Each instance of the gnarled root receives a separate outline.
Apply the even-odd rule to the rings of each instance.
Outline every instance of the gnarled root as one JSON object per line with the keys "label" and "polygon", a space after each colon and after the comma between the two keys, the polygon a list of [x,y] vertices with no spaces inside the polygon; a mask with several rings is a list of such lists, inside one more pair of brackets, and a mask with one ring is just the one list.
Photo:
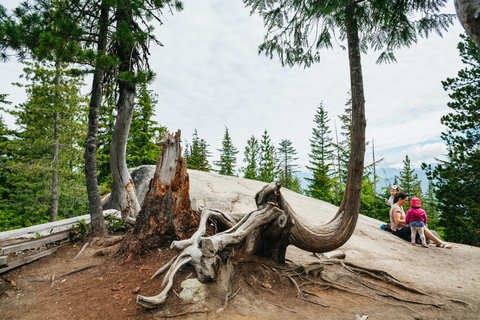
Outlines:
{"label": "gnarled root", "polygon": [[[190,239],[172,242],[171,249],[182,251],[153,275],[152,279],[157,276],[166,272],[162,285],[166,285],[161,293],[153,297],[137,296],[137,303],[147,308],[153,308],[166,302],[167,295],[173,284],[173,278],[183,265],[188,264],[192,265],[196,272],[198,280],[202,283],[215,280],[217,275],[218,269],[221,261],[229,260],[231,252],[226,248],[240,243],[251,232],[260,226],[271,222],[283,214],[282,210],[278,208],[276,204],[268,203],[256,210],[244,216],[239,222],[235,224],[235,220],[228,215],[215,210],[206,209],[202,211],[200,227]],[[209,237],[202,237],[206,231],[206,225],[209,219],[214,219],[221,222],[223,225],[230,226],[230,229]]]}

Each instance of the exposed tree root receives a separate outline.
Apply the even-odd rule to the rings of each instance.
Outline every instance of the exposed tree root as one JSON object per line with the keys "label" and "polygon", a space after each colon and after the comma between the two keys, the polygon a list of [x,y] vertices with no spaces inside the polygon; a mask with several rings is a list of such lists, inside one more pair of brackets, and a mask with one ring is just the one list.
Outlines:
{"label": "exposed tree root", "polygon": [[[380,286],[370,281],[365,280],[362,276],[365,276],[409,293],[414,293],[420,296],[432,297],[431,296],[416,289],[403,284],[385,271],[377,270],[363,267],[350,263],[339,260],[332,260],[328,259],[306,265],[294,265],[283,271],[283,275],[289,278],[300,293],[304,292],[308,294],[313,294],[304,290],[300,290],[301,286],[311,285],[322,288],[321,290],[326,290],[330,288],[351,294],[357,295],[385,303],[394,306],[401,306],[393,304],[382,298],[392,299],[401,302],[442,308],[442,304],[436,303],[425,302],[420,299],[416,300],[407,299],[400,297],[400,293],[387,286]],[[300,285],[293,279],[296,277],[305,283]],[[414,310],[405,305],[400,305],[413,311]],[[304,296],[299,294],[301,300],[304,300]],[[368,293],[364,293],[366,288]]]}

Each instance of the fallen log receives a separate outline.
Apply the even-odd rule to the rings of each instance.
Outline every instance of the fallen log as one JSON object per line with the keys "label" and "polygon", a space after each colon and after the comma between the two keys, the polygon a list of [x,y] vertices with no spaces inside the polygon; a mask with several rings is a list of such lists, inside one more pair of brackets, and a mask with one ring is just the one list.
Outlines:
{"label": "fallen log", "polygon": [[24,241],[14,244],[6,246],[0,248],[0,255],[2,255],[40,247],[42,245],[66,239],[69,237],[70,230],[57,233],[30,240]]}
{"label": "fallen log", "polygon": [[59,247],[55,247],[44,251],[29,255],[21,257],[15,259],[10,261],[8,267],[2,268],[0,270],[0,274],[1,274],[17,267],[20,266],[24,265],[39,259],[46,256],[53,254],[58,248]]}

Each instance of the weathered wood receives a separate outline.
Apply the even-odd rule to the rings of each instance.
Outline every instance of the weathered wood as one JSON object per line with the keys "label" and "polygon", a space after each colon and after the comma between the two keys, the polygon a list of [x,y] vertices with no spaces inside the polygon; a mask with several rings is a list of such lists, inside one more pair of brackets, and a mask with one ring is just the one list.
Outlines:
{"label": "weathered wood", "polygon": [[189,178],[186,167],[186,161],[181,154],[181,134],[180,130],[174,135],[169,133],[160,143],[162,150],[159,156],[154,175],[150,183],[150,187],[137,218],[135,226],[128,233],[119,250],[119,254],[130,259],[135,255],[168,245],[174,240],[187,239],[193,234],[198,226],[200,218],[191,208],[189,192]]}
{"label": "weathered wood", "polygon": [[0,256],[0,268],[7,267],[8,267],[8,265],[9,257],[7,256]]}
{"label": "weathered wood", "polygon": [[54,233],[71,229],[73,225],[78,224],[81,220],[85,219],[86,224],[90,222],[90,215],[85,215],[76,217],[58,221],[41,224],[25,228],[12,230],[3,232],[0,232],[0,240],[19,238],[21,237],[25,238],[29,238],[34,237],[37,233],[43,236],[49,235],[50,233]]}
{"label": "weathered wood", "polygon": [[33,254],[26,256],[20,257],[10,261],[8,267],[2,268],[0,270],[0,274],[15,268],[29,263],[39,259],[46,256],[50,255],[55,252],[58,248],[59,247],[55,247],[35,254]]}
{"label": "weathered wood", "polygon": [[53,234],[30,240],[25,241],[10,245],[0,248],[0,255],[8,254],[11,253],[25,250],[39,247],[39,246],[57,241],[63,240],[68,238],[70,231],[65,231]]}
{"label": "weathered wood", "polygon": [[[55,233],[71,229],[73,225],[77,225],[80,221],[84,220],[88,224],[91,220],[91,216],[89,214],[80,216],[57,221],[37,225],[25,228],[12,230],[3,232],[0,232],[0,240],[14,239],[19,238],[30,238],[34,237],[38,234],[42,236],[46,236]],[[103,211],[104,218],[105,217],[112,215],[117,219],[121,219],[121,216],[119,215],[117,210],[107,210]]]}
{"label": "weathered wood", "polygon": [[174,241],[171,247],[183,251],[171,260],[168,264],[155,273],[153,277],[166,271],[167,267],[169,268],[164,277],[162,285],[167,285],[161,293],[153,297],[137,296],[137,303],[147,308],[153,308],[165,302],[168,293],[173,283],[173,278],[175,274],[183,265],[188,264],[193,266],[197,275],[197,279],[201,282],[215,281],[220,265],[227,262],[231,254],[230,250],[225,250],[226,248],[238,244],[245,239],[247,235],[260,226],[267,224],[274,220],[284,212],[271,202],[267,204],[243,217],[242,220],[227,230],[209,237],[201,238],[206,229],[203,225],[207,223],[208,219],[215,216],[224,218],[225,214],[220,215],[218,211],[205,209],[202,213],[201,225],[199,229],[190,239],[181,241]]}

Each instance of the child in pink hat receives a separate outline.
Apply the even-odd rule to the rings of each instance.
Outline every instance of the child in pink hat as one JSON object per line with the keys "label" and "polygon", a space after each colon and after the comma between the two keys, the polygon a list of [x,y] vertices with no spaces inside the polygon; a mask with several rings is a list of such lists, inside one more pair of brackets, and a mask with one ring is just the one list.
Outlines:
{"label": "child in pink hat", "polygon": [[428,244],[426,243],[426,239],[424,233],[424,228],[427,223],[427,217],[425,211],[421,207],[420,199],[415,197],[411,199],[411,208],[407,212],[405,219],[405,224],[409,224],[411,231],[411,242],[414,246],[415,242],[417,231],[420,237],[422,246],[429,248]]}

